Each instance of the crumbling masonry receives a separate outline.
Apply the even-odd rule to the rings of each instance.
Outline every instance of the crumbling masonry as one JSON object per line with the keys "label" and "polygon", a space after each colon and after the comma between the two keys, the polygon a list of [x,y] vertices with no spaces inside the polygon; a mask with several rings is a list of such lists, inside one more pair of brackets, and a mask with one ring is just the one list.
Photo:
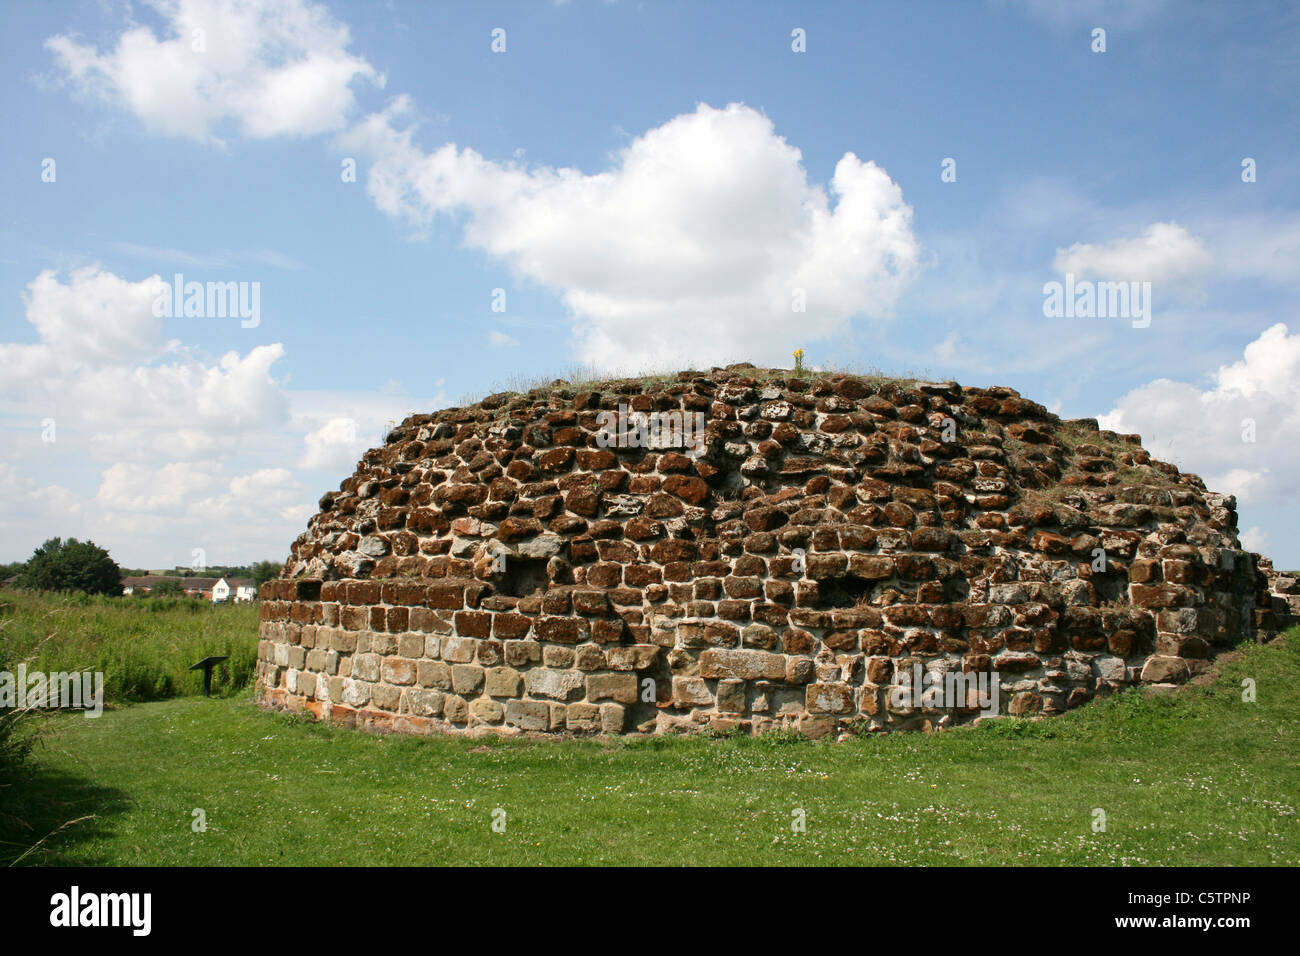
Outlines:
{"label": "crumbling masonry", "polygon": [[[916,672],[992,674],[1004,715],[1055,714],[1134,683],[1178,685],[1207,668],[1218,649],[1275,632],[1300,599],[1268,593],[1278,576],[1238,545],[1234,499],[1208,492],[1199,478],[1148,456],[1137,436],[1101,431],[1094,420],[1064,421],[1010,389],[832,376],[812,377],[735,366],[650,382],[630,380],[493,395],[474,406],[409,417],[322,503],[279,578],[262,586],[258,681],[263,702],[351,725],[393,731],[605,733],[794,728],[812,736],[949,725],[975,717],[977,700],[938,708],[902,689]],[[677,412],[704,425],[701,442],[693,447],[649,447],[601,427],[622,404],[629,415]]]}

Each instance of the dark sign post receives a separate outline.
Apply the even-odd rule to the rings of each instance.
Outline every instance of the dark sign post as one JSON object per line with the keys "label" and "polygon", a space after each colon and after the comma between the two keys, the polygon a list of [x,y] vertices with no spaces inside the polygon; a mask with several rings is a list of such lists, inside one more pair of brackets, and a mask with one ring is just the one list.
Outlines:
{"label": "dark sign post", "polygon": [[228,656],[212,656],[204,659],[191,666],[189,670],[203,670],[203,693],[205,697],[210,697],[211,673],[214,665],[228,659]]}

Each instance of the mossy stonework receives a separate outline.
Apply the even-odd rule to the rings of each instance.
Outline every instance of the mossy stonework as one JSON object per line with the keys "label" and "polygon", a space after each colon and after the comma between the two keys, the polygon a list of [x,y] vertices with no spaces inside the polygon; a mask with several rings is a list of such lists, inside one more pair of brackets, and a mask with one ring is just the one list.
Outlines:
{"label": "mossy stonework", "polygon": [[[1207,491],[1199,478],[1148,456],[1137,436],[1101,431],[1094,420],[1064,421],[1010,389],[791,373],[736,366],[646,382],[634,379],[490,396],[476,405],[409,417],[363,459],[295,542],[281,578],[262,586],[258,692],[265,703],[360,727],[408,732],[605,733],[796,729],[812,736],[946,726],[977,718],[981,701],[917,698],[913,675],[990,675],[1000,714],[1056,714],[1135,683],[1178,685],[1209,667],[1217,650],[1277,630],[1296,604],[1270,594],[1272,567],[1238,545],[1234,499]],[[636,429],[641,414],[658,428]]]}

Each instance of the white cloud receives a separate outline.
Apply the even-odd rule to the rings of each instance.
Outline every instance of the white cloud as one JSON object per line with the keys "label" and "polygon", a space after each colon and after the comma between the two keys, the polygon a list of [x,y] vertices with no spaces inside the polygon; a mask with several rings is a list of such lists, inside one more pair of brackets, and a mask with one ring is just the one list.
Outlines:
{"label": "white cloud", "polygon": [[516,346],[519,344],[518,340],[507,334],[494,329],[489,335],[489,343],[495,347],[503,347]]}
{"label": "white cloud", "polygon": [[68,488],[58,485],[48,485],[30,491],[29,496],[30,500],[37,504],[44,513],[75,517],[80,515],[82,511],[82,503],[79,496]]}
{"label": "white cloud", "polygon": [[232,447],[248,429],[284,422],[288,415],[288,400],[270,369],[283,355],[283,346],[277,343],[254,347],[244,356],[229,351],[214,365],[188,358],[162,366],[111,367],[86,373],[75,386],[78,392],[97,398],[95,404],[85,407],[85,422],[104,428],[93,439],[104,456],[127,454],[132,447],[149,447],[183,457],[206,454],[219,447]]}
{"label": "white cloud", "polygon": [[159,467],[119,464],[106,469],[98,492],[86,511],[85,529],[103,546],[113,545],[114,558],[127,565],[162,566],[190,563],[195,549],[201,549],[209,565],[285,557],[289,544],[315,510],[304,487],[284,468],[262,468],[231,476],[219,465],[176,462]]}
{"label": "white cloud", "polygon": [[1259,528],[1253,526],[1239,533],[1239,541],[1244,549],[1261,554],[1271,554],[1271,543],[1270,536]]}
{"label": "white cloud", "polygon": [[1300,333],[1291,336],[1286,325],[1278,322],[1245,347],[1242,360],[1218,368],[1209,389],[1165,379],[1157,379],[1124,395],[1109,414],[1098,418],[1103,428],[1140,433],[1152,454],[1201,475],[1212,490],[1236,494],[1243,503],[1253,505],[1284,503],[1300,497]]}
{"label": "white cloud", "polygon": [[88,538],[109,549],[115,560],[127,566],[167,566],[190,563],[194,548],[202,549],[209,563],[229,563],[284,557],[292,540],[315,510],[306,490],[285,468],[266,468],[230,475],[217,464],[175,462],[159,465],[119,463],[104,469],[97,492],[85,497],[59,485],[42,487],[10,465],[0,465],[0,513],[12,551],[5,560],[25,558],[36,545],[51,536]]}
{"label": "white cloud", "polygon": [[[303,503],[304,488],[287,469],[279,468],[261,468],[252,473],[233,477],[219,493],[188,503],[185,512],[186,518],[202,520],[207,527],[215,527],[224,522],[247,524],[271,519],[282,523],[305,523],[310,514],[314,513],[314,507]],[[286,538],[282,545],[286,551],[291,538]]]}
{"label": "white cloud", "polygon": [[[279,343],[254,346],[245,353],[230,351],[214,361],[165,338],[167,320],[152,315],[155,276],[134,283],[94,266],[75,271],[64,281],[53,271],[40,272],[25,291],[26,317],[39,340],[35,343],[0,343],[0,444],[6,464],[0,470],[0,521],[10,559],[21,557],[50,535],[90,537],[113,549],[116,559],[157,565],[162,554],[188,563],[189,547],[225,548],[232,560],[280,554],[305,520],[296,513],[312,500],[299,484],[279,480],[260,519],[256,512],[257,491],[267,487],[265,464],[282,452],[290,419],[290,398],[272,372],[285,351]],[[53,442],[45,441],[45,419],[54,421]],[[106,464],[98,472],[89,464],[92,457]],[[231,335],[246,335],[235,321]]]}
{"label": "white cloud", "polygon": [[352,85],[359,78],[383,86],[383,79],[365,59],[347,53],[349,30],[334,20],[325,7],[298,0],[148,0],[166,23],[161,37],[145,26],[135,26],[120,35],[114,48],[103,51],[64,34],[46,40],[62,76],[85,93],[127,109],[156,132],[212,141],[223,123],[232,121],[250,138],[315,134],[342,128],[354,105]]}
{"label": "white cloud", "polygon": [[60,429],[78,424],[90,429],[90,446],[100,459],[190,458],[233,447],[246,430],[288,420],[288,401],[271,368],[284,354],[280,343],[256,346],[243,355],[231,350],[212,363],[164,338],[165,321],[152,313],[157,275],[134,283],[94,266],[74,271],[65,284],[49,269],[30,281],[25,294],[26,316],[41,341],[35,344],[0,343],[0,397],[40,418],[55,417]]}
{"label": "white cloud", "polygon": [[[37,517],[48,522],[52,519],[75,518],[82,512],[82,505],[79,497],[69,489],[59,484],[40,485],[14,465],[0,462],[0,496],[14,507],[15,514],[28,518]],[[58,530],[53,530],[48,536],[62,536]]]}
{"label": "white cloud", "polygon": [[1126,280],[1160,282],[1195,279],[1212,266],[1214,260],[1201,241],[1173,222],[1157,222],[1147,226],[1139,237],[1118,239],[1098,244],[1077,243],[1066,249],[1058,249],[1053,267],[1062,274],[1071,273],[1080,278],[1085,276],[1114,281]]}
{"label": "white cloud", "polygon": [[[450,143],[428,154],[412,143],[412,129],[394,125],[412,106],[404,95],[340,136],[341,144],[373,155],[367,190],[380,210],[424,228],[440,214],[462,216],[465,242],[509,263],[518,275],[557,291],[571,312],[576,350],[583,361],[625,371],[647,365],[703,365],[742,358],[785,364],[792,350],[850,331],[852,318],[886,318],[918,266],[920,251],[901,190],[880,167],[845,152],[827,184],[810,183],[799,150],[777,135],[769,119],[741,103],[717,110],[705,104],[639,136],[618,154],[611,169],[589,175],[573,168],[527,167],[521,155],[501,163]],[[134,25],[104,51],[62,34],[46,41],[65,77],[83,90],[132,111],[154,130],[208,141],[232,121],[244,136],[304,135],[342,129],[354,106],[354,80],[384,81],[365,60],[347,53],[349,31],[307,0],[149,0],[165,21],[164,36]],[[491,344],[509,345],[501,333]]]}
{"label": "white cloud", "polygon": [[80,497],[68,488],[56,483],[44,485],[26,469],[0,460],[0,526],[4,531],[2,542],[5,551],[0,554],[0,561],[26,560],[39,544],[52,537],[88,537],[84,526],[86,510]]}
{"label": "white cloud", "polygon": [[[792,348],[845,331],[852,316],[885,317],[918,264],[919,248],[900,189],[882,169],[847,152],[838,162],[828,188],[809,184],[800,151],[776,134],[770,119],[739,103],[719,110],[704,104],[645,133],[620,152],[612,169],[591,175],[569,168],[526,168],[514,162],[498,163],[450,143],[429,154],[412,144],[412,130],[393,126],[411,105],[404,96],[343,136],[342,143],[374,154],[367,190],[380,210],[425,229],[439,213],[465,212],[464,241],[510,263],[519,274],[558,291],[573,314],[579,357],[612,368],[636,368],[647,362],[698,365],[738,358],[788,363]],[[806,312],[793,311],[798,289],[806,296]]]}
{"label": "white cloud", "polygon": [[188,502],[198,495],[211,491],[219,481],[216,468],[208,465],[185,462],[172,462],[163,465],[118,463],[111,466],[102,473],[101,484],[95,499],[95,507],[114,512],[142,512],[157,517],[178,517]]}
{"label": "white cloud", "polygon": [[299,465],[306,469],[342,472],[355,467],[357,461],[369,446],[364,436],[360,434],[355,419],[347,417],[334,417],[319,428],[307,434],[304,439],[306,451]]}
{"label": "white cloud", "polygon": [[1224,390],[1240,392],[1245,398],[1252,398],[1261,393],[1268,396],[1296,395],[1300,390],[1300,376],[1296,375],[1300,367],[1300,334],[1289,336],[1287,326],[1278,322],[1245,347],[1243,359],[1220,369],[1217,374],[1220,387]]}
{"label": "white cloud", "polygon": [[[450,399],[442,390],[446,380],[440,378],[433,383],[438,390],[434,395],[418,396],[392,391],[299,390],[290,392],[292,428],[307,441],[306,456],[312,456],[312,445],[321,445],[323,454],[327,448],[332,464],[327,467],[343,466],[349,474],[363,451],[382,445],[390,428],[413,413],[433,411],[450,406]],[[331,422],[350,421],[355,423],[355,454],[345,459],[341,450],[350,444],[346,439],[346,426]],[[310,435],[318,435],[314,440],[307,440]]]}
{"label": "white cloud", "polygon": [[[72,271],[67,284],[60,283],[54,270],[45,270],[29,283],[24,297],[27,321],[36,329],[43,345],[53,353],[51,357],[62,363],[77,362],[97,364],[146,360],[153,358],[163,350],[163,320],[153,315],[152,305],[159,280],[157,275],[133,283],[93,266]],[[0,350],[0,362],[6,353]]]}

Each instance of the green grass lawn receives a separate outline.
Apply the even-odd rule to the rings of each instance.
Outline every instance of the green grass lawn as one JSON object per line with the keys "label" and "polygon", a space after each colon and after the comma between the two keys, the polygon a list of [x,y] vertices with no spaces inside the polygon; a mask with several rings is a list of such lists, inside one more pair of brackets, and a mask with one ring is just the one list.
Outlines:
{"label": "green grass lawn", "polygon": [[[1300,630],[1268,646],[1247,645],[1212,687],[1188,688],[1172,699],[1129,693],[1044,722],[1006,721],[972,730],[866,738],[838,744],[781,737],[549,741],[374,736],[260,711],[246,695],[221,699],[186,698],[124,707],[95,720],[63,715],[53,720],[36,755],[35,777],[0,798],[29,829],[8,832],[10,858],[68,820],[92,816],[51,836],[22,862],[169,865],[270,864],[884,864],[1295,865],[1300,862],[1300,735]],[[1258,702],[1242,702],[1241,681],[1256,680]],[[190,827],[196,807],[206,812],[206,833]],[[792,831],[795,810],[804,811],[807,832]],[[1105,832],[1093,832],[1095,808],[1106,813]],[[491,828],[496,809],[505,810],[504,833]]]}

